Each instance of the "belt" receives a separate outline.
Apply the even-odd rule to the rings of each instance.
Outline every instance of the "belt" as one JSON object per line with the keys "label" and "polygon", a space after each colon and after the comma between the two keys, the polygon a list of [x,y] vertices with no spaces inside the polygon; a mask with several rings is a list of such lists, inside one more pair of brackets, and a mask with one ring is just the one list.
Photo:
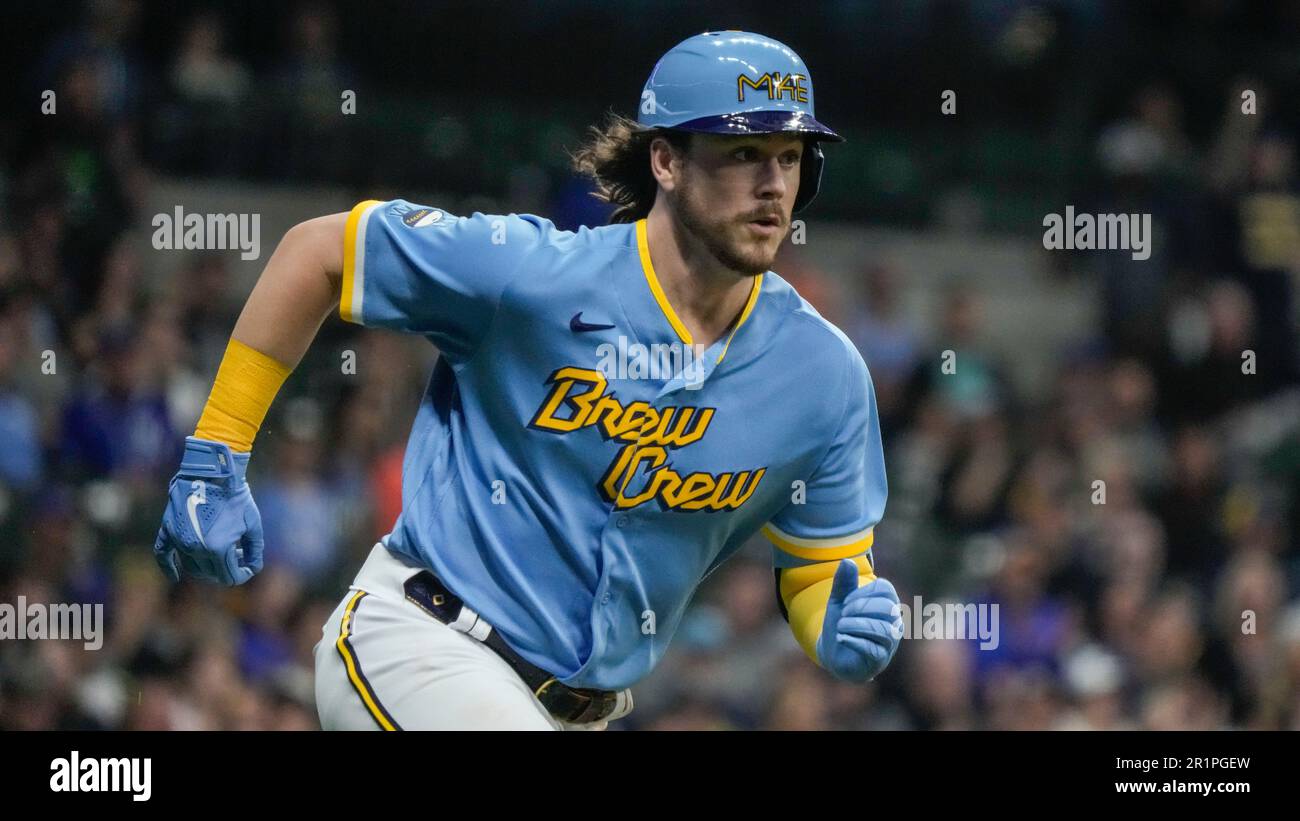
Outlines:
{"label": "belt", "polygon": [[618,706],[618,692],[572,688],[559,682],[554,675],[530,663],[512,649],[498,633],[468,607],[431,572],[422,571],[404,583],[405,597],[443,624],[473,637],[497,653],[521,678],[551,715],[560,721],[576,724],[598,722],[612,715]]}

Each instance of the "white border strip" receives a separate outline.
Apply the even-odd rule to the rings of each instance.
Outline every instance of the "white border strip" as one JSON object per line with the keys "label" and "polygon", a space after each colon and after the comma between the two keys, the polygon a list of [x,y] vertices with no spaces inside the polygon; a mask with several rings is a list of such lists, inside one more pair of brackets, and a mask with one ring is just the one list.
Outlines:
{"label": "white border strip", "polygon": [[359,217],[357,222],[354,253],[353,287],[352,291],[351,308],[352,319],[355,323],[364,325],[363,301],[364,293],[365,259],[366,259],[365,246],[368,223],[371,213],[384,203],[380,202],[368,206]]}
{"label": "white border strip", "polygon": [[799,548],[813,548],[811,549],[846,546],[866,538],[872,532],[873,527],[867,527],[855,533],[843,536],[820,538],[802,538],[786,533],[769,521],[766,525],[775,535]]}

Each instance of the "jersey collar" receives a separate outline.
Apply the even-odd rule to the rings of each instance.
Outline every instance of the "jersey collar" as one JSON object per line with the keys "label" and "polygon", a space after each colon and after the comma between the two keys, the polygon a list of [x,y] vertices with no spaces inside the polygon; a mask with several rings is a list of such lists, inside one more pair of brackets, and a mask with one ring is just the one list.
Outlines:
{"label": "jersey collar", "polygon": [[[643,218],[635,223],[636,243],[642,270],[651,295],[679,341],[694,350],[693,340],[689,331],[681,321],[669,301],[659,281],[650,256],[647,235],[647,221]],[[755,276],[749,296],[738,318],[727,335],[720,339],[703,354],[709,372],[720,363],[728,350],[733,338],[752,313],[761,293],[763,274]]]}

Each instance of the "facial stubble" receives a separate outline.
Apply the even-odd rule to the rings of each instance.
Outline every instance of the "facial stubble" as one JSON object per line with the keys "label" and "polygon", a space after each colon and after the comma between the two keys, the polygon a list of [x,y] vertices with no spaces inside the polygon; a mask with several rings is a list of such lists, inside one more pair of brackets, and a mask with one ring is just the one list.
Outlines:
{"label": "facial stubble", "polygon": [[672,196],[674,201],[677,220],[689,234],[697,240],[720,265],[742,276],[755,276],[768,271],[774,259],[775,252],[758,257],[738,249],[728,237],[729,221],[712,218],[705,207],[699,202],[696,195],[698,191],[688,167],[684,167],[677,187]]}

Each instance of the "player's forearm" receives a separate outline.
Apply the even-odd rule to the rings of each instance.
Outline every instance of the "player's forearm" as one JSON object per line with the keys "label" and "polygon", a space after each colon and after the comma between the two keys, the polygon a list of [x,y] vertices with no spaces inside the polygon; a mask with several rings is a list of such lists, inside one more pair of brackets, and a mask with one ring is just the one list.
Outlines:
{"label": "player's forearm", "polygon": [[195,433],[198,438],[226,443],[237,452],[251,451],[253,441],[278,390],[309,347],[326,315],[337,304],[342,275],[344,213],[305,221],[287,232],[272,256],[247,301],[235,327]]}
{"label": "player's forearm", "polygon": [[[819,663],[816,648],[818,638],[822,631],[824,616],[831,592],[833,577],[840,562],[835,560],[805,565],[801,567],[783,569],[780,579],[780,594],[785,607],[790,628],[800,646],[814,663]],[[854,558],[859,567],[859,585],[869,583],[875,576],[870,564],[864,555]]]}

